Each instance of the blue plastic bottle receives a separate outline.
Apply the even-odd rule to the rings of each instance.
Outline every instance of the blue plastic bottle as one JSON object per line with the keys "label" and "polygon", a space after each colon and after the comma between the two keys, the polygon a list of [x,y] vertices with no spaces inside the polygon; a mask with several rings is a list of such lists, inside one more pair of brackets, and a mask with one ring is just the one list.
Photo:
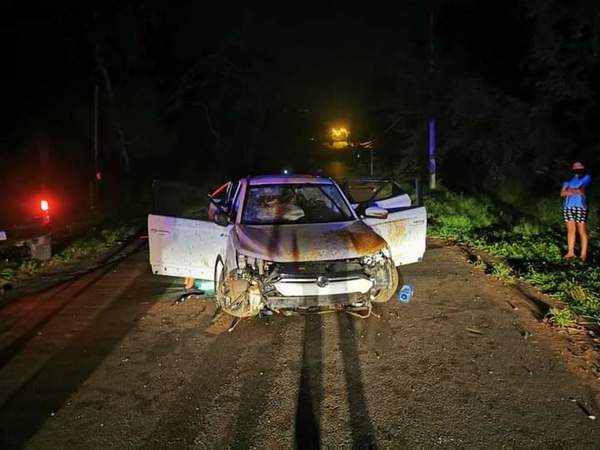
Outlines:
{"label": "blue plastic bottle", "polygon": [[398,294],[398,301],[402,303],[409,303],[413,295],[414,291],[414,286],[409,284],[405,284],[400,290]]}

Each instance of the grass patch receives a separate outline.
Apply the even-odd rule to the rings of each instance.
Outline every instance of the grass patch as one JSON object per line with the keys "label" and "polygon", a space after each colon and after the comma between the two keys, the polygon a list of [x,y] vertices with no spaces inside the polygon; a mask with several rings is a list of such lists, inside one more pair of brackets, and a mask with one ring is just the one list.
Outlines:
{"label": "grass patch", "polygon": [[549,321],[561,327],[570,327],[576,324],[576,318],[571,309],[567,308],[560,309],[556,308],[551,308],[547,315]]}
{"label": "grass patch", "polygon": [[[584,264],[577,260],[568,262],[562,258],[565,242],[560,201],[556,199],[544,199],[533,204],[527,211],[512,209],[506,205],[502,207],[487,197],[475,198],[445,191],[432,192],[426,202],[429,225],[428,234],[434,237],[447,239],[482,250],[499,257],[504,261],[491,265],[489,272],[501,279],[508,281],[521,277],[540,289],[566,303],[568,312],[554,312],[563,315],[576,313],[600,324],[600,261],[598,248],[592,246],[589,251],[588,263]],[[596,220],[591,220],[588,225],[592,243],[598,237]]]}
{"label": "grass patch", "polygon": [[492,265],[491,270],[491,274],[504,281],[510,282],[514,280],[512,268],[508,264],[501,262],[499,262]]}
{"label": "grass patch", "polygon": [[124,241],[135,233],[135,227],[132,225],[111,225],[113,226],[94,227],[89,230],[81,237],[70,244],[64,249],[53,257],[50,263],[63,262],[68,262],[91,256],[107,248],[120,243]]}
{"label": "grass patch", "polygon": [[18,268],[16,263],[8,261],[2,261],[0,264],[0,287],[3,287],[12,284],[16,276]]}

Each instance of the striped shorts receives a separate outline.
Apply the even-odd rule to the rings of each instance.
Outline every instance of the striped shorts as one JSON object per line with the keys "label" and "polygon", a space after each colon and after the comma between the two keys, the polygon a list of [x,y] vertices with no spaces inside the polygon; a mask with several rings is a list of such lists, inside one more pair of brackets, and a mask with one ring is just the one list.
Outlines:
{"label": "striped shorts", "polygon": [[565,222],[572,222],[572,221],[580,223],[587,223],[588,211],[586,208],[571,207],[573,208],[563,208],[563,217]]}

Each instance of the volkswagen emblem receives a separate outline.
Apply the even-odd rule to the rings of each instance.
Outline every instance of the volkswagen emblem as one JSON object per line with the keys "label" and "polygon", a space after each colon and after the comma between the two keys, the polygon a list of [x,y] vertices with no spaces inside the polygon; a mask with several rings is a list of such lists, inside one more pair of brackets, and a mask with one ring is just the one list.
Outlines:
{"label": "volkswagen emblem", "polygon": [[322,288],[326,287],[329,283],[329,279],[325,276],[322,275],[318,277],[316,283],[318,287]]}

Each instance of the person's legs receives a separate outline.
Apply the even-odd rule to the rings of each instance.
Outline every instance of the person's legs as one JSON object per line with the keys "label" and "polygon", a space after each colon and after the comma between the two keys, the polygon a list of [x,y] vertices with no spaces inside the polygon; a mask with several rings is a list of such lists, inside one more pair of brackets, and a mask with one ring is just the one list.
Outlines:
{"label": "person's legs", "polygon": [[587,231],[587,227],[586,223],[577,223],[577,230],[580,238],[581,250],[581,255],[580,257],[583,262],[587,259],[588,237]]}
{"label": "person's legs", "polygon": [[580,257],[583,262],[587,259],[588,240],[587,227],[587,209],[582,209],[578,211],[578,215],[576,225],[580,240],[581,248],[581,252]]}
{"label": "person's legs", "polygon": [[574,248],[575,248],[576,230],[576,225],[575,221],[568,221],[564,223],[566,223],[567,233],[567,238],[568,250],[566,254],[565,253],[565,258],[570,258],[575,257]]}
{"label": "person's legs", "polygon": [[194,286],[195,279],[190,277],[185,277],[184,282],[184,288],[187,290],[192,289]]}

